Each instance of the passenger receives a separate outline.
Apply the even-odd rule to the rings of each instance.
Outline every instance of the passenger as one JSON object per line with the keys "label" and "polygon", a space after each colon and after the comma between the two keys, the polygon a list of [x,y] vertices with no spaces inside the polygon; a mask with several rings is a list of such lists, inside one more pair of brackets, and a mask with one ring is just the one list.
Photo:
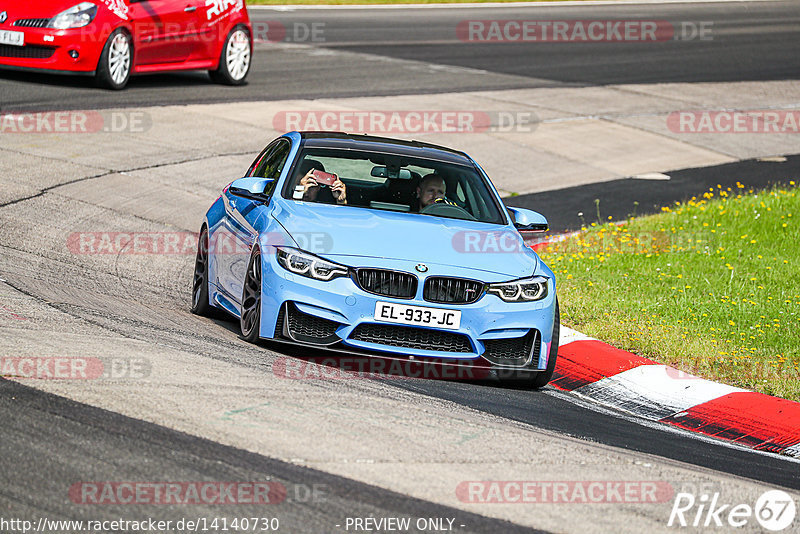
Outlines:
{"label": "passenger", "polygon": [[338,178],[329,188],[320,186],[313,177],[313,170],[317,170],[325,172],[325,168],[321,162],[307,159],[302,162],[296,175],[301,177],[297,183],[295,191],[299,198],[305,201],[332,204],[347,205],[345,184]]}

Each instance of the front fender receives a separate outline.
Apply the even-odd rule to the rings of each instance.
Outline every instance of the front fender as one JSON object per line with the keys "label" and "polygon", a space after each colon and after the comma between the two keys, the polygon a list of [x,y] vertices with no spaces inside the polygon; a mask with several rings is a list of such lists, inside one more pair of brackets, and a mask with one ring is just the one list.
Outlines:
{"label": "front fender", "polygon": [[[221,228],[223,219],[225,212],[221,195],[210,207],[205,216],[205,224],[208,229],[209,235],[209,242],[212,244],[213,234]],[[209,282],[213,284],[216,279],[216,257],[214,253],[209,254],[208,277]],[[214,292],[214,288],[210,288],[210,292]]]}

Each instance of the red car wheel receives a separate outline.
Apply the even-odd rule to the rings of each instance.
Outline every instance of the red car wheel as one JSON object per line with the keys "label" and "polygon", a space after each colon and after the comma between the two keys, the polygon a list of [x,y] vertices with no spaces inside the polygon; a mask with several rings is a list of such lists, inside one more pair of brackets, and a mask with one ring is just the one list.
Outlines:
{"label": "red car wheel", "polygon": [[106,43],[97,66],[96,77],[99,86],[114,90],[121,90],[126,86],[130,78],[132,68],[133,50],[131,38],[125,30],[117,28],[109,37]]}
{"label": "red car wheel", "polygon": [[208,72],[215,82],[230,85],[240,85],[244,83],[250,68],[252,53],[251,40],[248,30],[243,26],[237,26],[230,33],[226,39],[221,52],[219,66],[217,70]]}

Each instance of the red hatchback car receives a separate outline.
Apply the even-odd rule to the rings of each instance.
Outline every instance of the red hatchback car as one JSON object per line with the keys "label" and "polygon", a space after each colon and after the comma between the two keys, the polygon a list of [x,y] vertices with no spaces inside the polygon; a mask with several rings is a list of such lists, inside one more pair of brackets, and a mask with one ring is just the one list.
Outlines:
{"label": "red hatchback car", "polygon": [[132,74],[139,74],[180,70],[207,70],[216,82],[232,85],[242,84],[249,72],[252,54],[252,29],[244,0],[97,0],[77,2],[73,0],[0,0],[0,69],[39,70],[59,73],[93,75],[100,85],[112,89],[124,89]]}

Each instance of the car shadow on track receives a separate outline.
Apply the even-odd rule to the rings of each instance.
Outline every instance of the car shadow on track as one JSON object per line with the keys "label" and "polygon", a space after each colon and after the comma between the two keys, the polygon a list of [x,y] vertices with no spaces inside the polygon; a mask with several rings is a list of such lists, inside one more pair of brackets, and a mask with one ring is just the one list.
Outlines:
{"label": "car shadow on track", "polygon": [[[352,349],[305,346],[288,342],[261,339],[255,345],[276,354],[276,358],[272,363],[273,374],[278,378],[302,380],[307,379],[337,380],[362,379],[395,381],[418,380],[429,382],[441,382],[460,383],[512,390],[530,390],[529,386],[512,381],[500,380],[496,374],[484,365],[476,364],[474,360],[460,360],[425,358],[419,359],[405,356],[366,354]],[[241,333],[238,321],[219,311],[211,320],[217,325],[240,337]]]}

